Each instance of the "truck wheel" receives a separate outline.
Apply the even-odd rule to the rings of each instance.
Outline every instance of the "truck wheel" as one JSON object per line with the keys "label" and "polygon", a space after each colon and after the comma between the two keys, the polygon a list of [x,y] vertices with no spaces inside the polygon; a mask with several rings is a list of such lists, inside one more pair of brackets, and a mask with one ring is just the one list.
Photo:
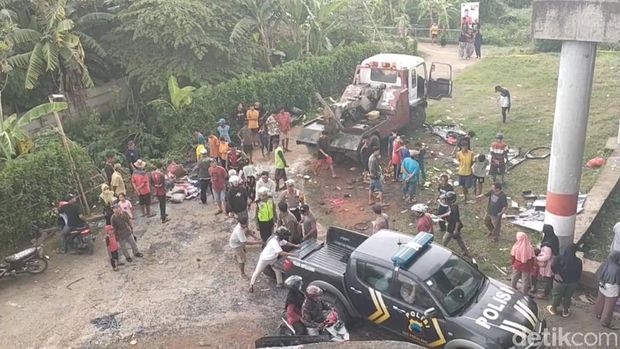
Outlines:
{"label": "truck wheel", "polygon": [[336,310],[340,319],[347,325],[350,324],[352,319],[346,308],[343,303],[339,300],[337,296],[331,293],[326,292],[323,297],[323,300]]}
{"label": "truck wheel", "polygon": [[411,123],[415,130],[416,129],[421,129],[426,121],[426,109],[423,107],[417,107],[411,109],[410,117],[411,119]]}

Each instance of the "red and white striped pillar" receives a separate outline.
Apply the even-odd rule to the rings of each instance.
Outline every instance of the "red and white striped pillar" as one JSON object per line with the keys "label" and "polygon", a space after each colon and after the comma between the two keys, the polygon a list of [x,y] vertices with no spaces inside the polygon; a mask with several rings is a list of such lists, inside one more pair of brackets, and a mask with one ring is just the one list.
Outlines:
{"label": "red and white striped pillar", "polygon": [[596,43],[589,42],[563,41],[560,60],[556,101],[547,191],[545,219],[545,223],[552,225],[560,241],[560,249],[573,242],[575,226],[577,206],[584,152],[596,53]]}

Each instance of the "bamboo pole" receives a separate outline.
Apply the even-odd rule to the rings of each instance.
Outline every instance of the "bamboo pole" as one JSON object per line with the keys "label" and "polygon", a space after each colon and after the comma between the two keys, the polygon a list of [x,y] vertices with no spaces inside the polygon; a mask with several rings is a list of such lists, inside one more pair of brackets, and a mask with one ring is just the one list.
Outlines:
{"label": "bamboo pole", "polygon": [[[89,215],[90,213],[90,207],[78,173],[74,162],[63,126],[58,113],[54,110],[53,112],[61,137],[63,145],[67,153],[69,160],[70,170],[74,179],[78,186],[79,194],[78,196],[86,214]],[[65,99],[64,95],[50,95],[48,98],[50,103],[53,103],[55,98],[60,98]]]}

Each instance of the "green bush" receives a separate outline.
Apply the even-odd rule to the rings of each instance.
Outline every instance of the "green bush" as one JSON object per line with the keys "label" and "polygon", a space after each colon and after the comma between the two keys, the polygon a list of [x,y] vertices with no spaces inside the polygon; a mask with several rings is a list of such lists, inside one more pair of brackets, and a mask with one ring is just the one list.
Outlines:
{"label": "green bush", "polygon": [[[70,171],[65,149],[55,135],[37,140],[37,145],[32,153],[7,163],[0,171],[0,213],[0,246],[7,247],[12,247],[30,238],[31,225],[48,226],[54,223],[56,218],[51,210],[58,201],[69,193],[78,193],[77,189]],[[84,148],[71,143],[71,152],[83,185],[88,194],[90,204],[97,204],[96,199],[99,193],[99,185],[103,182],[104,178],[95,166]]]}
{"label": "green bush", "polygon": [[499,18],[496,24],[483,24],[482,29],[484,44],[499,46],[528,46],[531,42],[531,34],[530,30],[531,16],[531,9],[527,9],[511,10]]}
{"label": "green bush", "polygon": [[[259,73],[236,79],[212,86],[207,86],[200,89],[188,111],[179,118],[175,127],[178,131],[189,136],[188,130],[195,127],[212,129],[215,125],[216,120],[222,117],[228,117],[238,102],[246,104],[256,101],[261,101],[266,109],[270,111],[283,107],[296,107],[307,110],[313,105],[314,93],[318,92],[325,96],[340,94],[346,85],[350,83],[355,67],[364,59],[381,51],[377,45],[371,44],[356,44],[334,50],[328,55],[308,57],[300,61],[286,64],[271,72]],[[391,52],[398,51],[414,55],[417,50],[417,43],[413,41],[400,48],[390,48]]]}

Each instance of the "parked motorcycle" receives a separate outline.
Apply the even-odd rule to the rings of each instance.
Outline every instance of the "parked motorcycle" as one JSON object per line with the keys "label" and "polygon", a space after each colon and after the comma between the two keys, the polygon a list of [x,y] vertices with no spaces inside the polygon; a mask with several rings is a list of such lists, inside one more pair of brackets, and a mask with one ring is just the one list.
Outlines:
{"label": "parked motorcycle", "polygon": [[44,254],[42,246],[35,246],[9,256],[4,259],[4,263],[0,263],[0,279],[4,278],[10,275],[14,275],[22,273],[38,274],[42,273],[47,269],[49,257]]}

